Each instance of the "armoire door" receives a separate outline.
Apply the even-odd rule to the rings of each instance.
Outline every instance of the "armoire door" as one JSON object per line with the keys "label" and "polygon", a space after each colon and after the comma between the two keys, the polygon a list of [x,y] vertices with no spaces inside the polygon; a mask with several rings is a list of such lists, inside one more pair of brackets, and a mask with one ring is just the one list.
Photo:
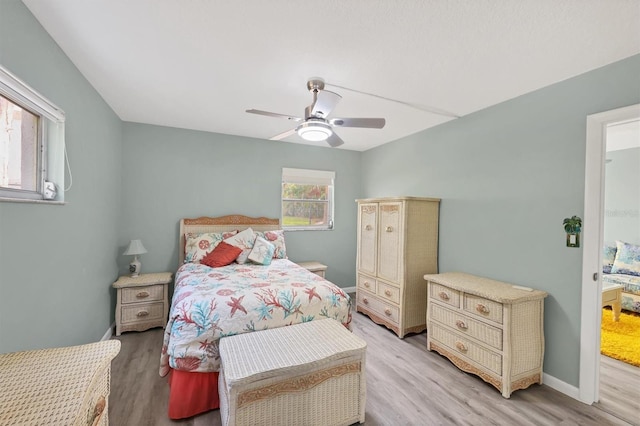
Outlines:
{"label": "armoire door", "polygon": [[365,203],[359,205],[358,254],[358,267],[359,271],[375,275],[376,271],[377,233],[378,228],[377,224],[378,210],[378,205],[375,203]]}
{"label": "armoire door", "polygon": [[403,204],[400,202],[386,202],[379,204],[379,231],[378,254],[378,263],[377,276],[384,279],[395,283],[399,283],[401,279],[401,268],[403,220]]}

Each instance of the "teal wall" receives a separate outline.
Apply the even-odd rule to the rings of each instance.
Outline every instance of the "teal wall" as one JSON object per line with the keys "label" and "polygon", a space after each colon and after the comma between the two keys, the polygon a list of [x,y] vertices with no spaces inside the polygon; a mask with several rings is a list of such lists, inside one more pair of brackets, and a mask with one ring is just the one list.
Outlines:
{"label": "teal wall", "polygon": [[567,383],[578,386],[579,376],[582,248],[566,248],[562,220],[573,215],[583,216],[584,202],[586,117],[590,114],[640,103],[640,54],[605,67],[556,84],[363,153],[362,160],[363,197],[398,195],[441,197],[439,261],[440,272],[462,271],[544,290],[549,293],[545,303],[545,372]]}
{"label": "teal wall", "polygon": [[0,202],[0,352],[85,343],[100,340],[113,319],[110,286],[119,271],[116,262],[118,235],[122,208],[121,193],[122,123],[19,0],[0,0],[0,64],[66,111],[66,144],[73,175],[73,186],[65,195],[66,205],[52,205]]}
{"label": "teal wall", "polygon": [[143,271],[176,271],[179,218],[236,213],[277,217],[280,213],[279,191],[281,167],[336,170],[336,230],[287,233],[287,245],[291,260],[319,260],[329,265],[328,278],[343,287],[355,285],[356,198],[398,195],[442,197],[440,229],[440,271],[458,270],[546,290],[545,317],[546,348],[545,372],[572,385],[578,385],[582,249],[565,248],[562,219],[583,213],[586,115],[640,102],[640,55],[610,65],[363,153],[121,122],[58,47],[19,0],[0,0],[0,62],[67,112],[67,147],[73,174],[73,187],[65,196],[66,206],[0,203],[0,352],[75,344],[98,340],[113,321],[114,294],[110,286],[119,273],[125,273],[129,258],[121,255],[130,239],[141,238],[149,252],[142,256]]}
{"label": "teal wall", "polygon": [[606,158],[611,160],[605,167],[605,190],[604,213],[604,242],[614,244],[618,240],[634,244],[640,244],[640,147],[607,152]]}
{"label": "teal wall", "polygon": [[[327,278],[341,287],[355,286],[356,219],[356,199],[360,193],[360,152],[313,147],[277,141],[263,140],[125,122],[123,152],[123,219],[119,234],[119,248],[123,253],[130,239],[140,238],[148,252],[140,257],[143,271],[176,271],[178,264],[178,227],[180,218],[234,214],[279,218],[281,210],[280,198],[282,167],[335,171],[335,229],[330,231],[291,231],[285,233],[288,257],[294,261],[315,260],[328,264]],[[124,273],[131,258],[127,256],[119,256],[120,271]]]}

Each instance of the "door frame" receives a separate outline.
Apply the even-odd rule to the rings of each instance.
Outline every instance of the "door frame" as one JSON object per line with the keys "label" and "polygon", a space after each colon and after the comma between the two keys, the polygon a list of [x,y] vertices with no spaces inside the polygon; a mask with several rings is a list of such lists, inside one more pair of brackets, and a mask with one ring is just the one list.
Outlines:
{"label": "door frame", "polygon": [[607,125],[640,117],[640,104],[628,106],[587,116],[585,175],[585,187],[583,233],[582,293],[581,314],[579,400],[590,405],[599,400],[600,362],[600,335],[602,310],[599,308],[602,302],[601,286],[602,258],[602,248],[604,237],[604,181]]}

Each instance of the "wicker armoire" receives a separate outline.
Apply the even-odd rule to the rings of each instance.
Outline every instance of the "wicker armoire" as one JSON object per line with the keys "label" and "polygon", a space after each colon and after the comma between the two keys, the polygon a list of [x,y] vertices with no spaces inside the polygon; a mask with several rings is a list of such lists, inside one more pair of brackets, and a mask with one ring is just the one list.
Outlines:
{"label": "wicker armoire", "polygon": [[356,308],[377,323],[386,326],[402,338],[408,333],[419,333],[426,329],[427,288],[423,276],[437,273],[439,199],[410,197],[390,197],[384,198],[358,199],[357,264]]}

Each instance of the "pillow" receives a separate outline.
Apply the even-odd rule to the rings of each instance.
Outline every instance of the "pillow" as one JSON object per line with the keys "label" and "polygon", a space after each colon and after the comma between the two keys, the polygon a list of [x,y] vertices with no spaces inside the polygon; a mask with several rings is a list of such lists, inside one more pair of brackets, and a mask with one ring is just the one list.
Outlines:
{"label": "pillow", "polygon": [[202,259],[200,263],[204,264],[213,268],[224,266],[228,265],[234,262],[238,256],[242,251],[242,249],[226,243],[225,241],[221,241],[213,250]]}
{"label": "pillow", "polygon": [[227,231],[229,232],[211,233],[201,233],[197,234],[193,233],[189,233],[185,234],[185,254],[184,263],[200,263],[201,259],[205,257],[209,253],[223,240],[237,234],[238,231]]}
{"label": "pillow", "polygon": [[251,249],[253,246],[255,238],[255,234],[251,227],[244,230],[228,238],[224,241],[229,244],[237,247],[242,250]]}
{"label": "pillow", "polygon": [[256,234],[271,242],[275,246],[275,250],[273,256],[274,259],[287,259],[284,232],[282,229],[278,230],[261,232],[256,232]]}
{"label": "pillow", "polygon": [[608,244],[603,247],[603,273],[607,273],[608,275],[611,271],[615,258],[617,250],[617,246],[612,244]]}
{"label": "pillow", "polygon": [[616,241],[617,250],[611,272],[613,274],[622,274],[640,276],[640,246],[619,241]]}
{"label": "pillow", "polygon": [[244,249],[246,250],[242,250],[238,257],[236,258],[236,262],[239,264],[244,264],[248,261],[248,257],[251,251],[251,249]]}
{"label": "pillow", "polygon": [[264,265],[269,265],[273,257],[275,249],[275,245],[271,243],[265,239],[259,236],[257,236],[253,247],[248,257],[248,259],[256,263]]}

